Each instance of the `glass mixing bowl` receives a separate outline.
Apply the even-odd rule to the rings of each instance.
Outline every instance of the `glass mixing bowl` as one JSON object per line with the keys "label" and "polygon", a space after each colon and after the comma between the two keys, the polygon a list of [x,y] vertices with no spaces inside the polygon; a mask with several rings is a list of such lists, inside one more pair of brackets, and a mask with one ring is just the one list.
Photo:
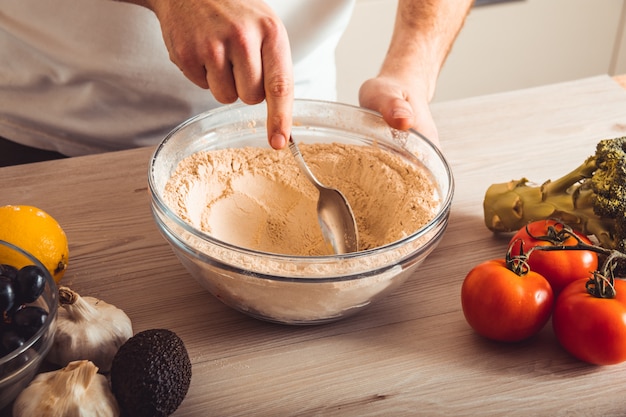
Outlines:
{"label": "glass mixing bowl", "polygon": [[392,291],[413,274],[417,268],[438,244],[446,228],[453,194],[453,178],[448,164],[438,148],[414,130],[403,132],[390,128],[377,113],[350,105],[310,100],[296,100],[293,109],[293,135],[299,143],[340,143],[381,148],[425,169],[437,188],[439,203],[434,217],[420,229],[390,244],[349,254],[322,256],[295,256],[264,252],[228,243],[198,229],[183,220],[165,202],[163,195],[166,184],[182,159],[199,151],[251,146],[266,147],[266,106],[262,104],[252,106],[237,104],[206,112],[188,120],[173,130],[158,146],[151,160],[148,176],[153,215],[159,229],[189,273],[215,297],[234,309],[259,319],[286,324],[318,324],[337,320],[356,313]]}
{"label": "glass mixing bowl", "polygon": [[43,294],[34,302],[29,304],[41,307],[49,313],[42,327],[28,340],[19,348],[0,358],[0,410],[8,406],[35,376],[52,345],[55,333],[58,304],[58,293],[57,286],[52,276],[48,271],[38,260],[22,249],[5,241],[0,240],[0,264],[5,264],[3,254],[12,259],[26,259],[26,264],[37,265],[45,274],[45,286]]}

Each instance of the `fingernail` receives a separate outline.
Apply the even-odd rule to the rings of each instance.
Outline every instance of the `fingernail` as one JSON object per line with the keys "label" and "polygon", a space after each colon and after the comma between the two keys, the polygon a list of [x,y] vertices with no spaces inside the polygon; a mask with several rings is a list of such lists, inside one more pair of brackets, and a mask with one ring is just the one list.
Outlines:
{"label": "fingernail", "polygon": [[270,146],[273,148],[278,150],[284,148],[286,144],[286,141],[283,135],[279,134],[273,134],[270,140]]}
{"label": "fingernail", "polygon": [[401,108],[395,108],[392,113],[392,117],[395,119],[404,119],[413,117],[413,115],[411,111],[405,108],[399,107]]}

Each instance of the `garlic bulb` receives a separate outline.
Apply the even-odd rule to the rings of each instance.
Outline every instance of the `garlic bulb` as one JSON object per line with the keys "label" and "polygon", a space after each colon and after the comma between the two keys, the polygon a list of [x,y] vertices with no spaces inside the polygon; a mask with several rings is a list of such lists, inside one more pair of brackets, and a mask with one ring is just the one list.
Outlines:
{"label": "garlic bulb", "polygon": [[120,413],[118,403],[113,395],[106,377],[97,373],[98,369],[92,362],[86,360],[70,362],[66,367],[59,370],[39,374],[20,394],[16,399],[13,406],[13,417],[119,417]]}
{"label": "garlic bulb", "polygon": [[90,360],[103,372],[109,372],[112,361],[120,346],[133,335],[131,321],[124,311],[113,305],[93,297],[82,297],[68,287],[59,287],[59,294],[60,307],[58,311],[57,326],[54,337],[54,341],[47,358],[52,363],[63,366],[72,361],[83,360]]}

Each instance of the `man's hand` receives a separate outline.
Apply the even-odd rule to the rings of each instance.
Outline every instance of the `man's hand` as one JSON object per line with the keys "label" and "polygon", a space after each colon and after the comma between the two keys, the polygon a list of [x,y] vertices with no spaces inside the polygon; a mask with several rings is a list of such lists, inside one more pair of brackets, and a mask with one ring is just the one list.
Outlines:
{"label": "man's hand", "polygon": [[126,0],[149,7],[156,15],[160,23],[164,39],[171,61],[179,67],[185,76],[200,87],[210,89],[214,97],[221,103],[231,103],[239,99],[248,104],[256,104],[266,100],[268,113],[267,123],[268,141],[273,148],[280,149],[285,146],[291,129],[294,89],[293,72],[288,35],[282,22],[269,6],[262,0]]}
{"label": "man's hand", "polygon": [[401,130],[414,129],[438,146],[439,142],[437,129],[430,110],[427,93],[411,92],[405,88],[411,83],[401,83],[391,78],[377,77],[366,81],[361,87],[359,93],[359,102],[361,106],[377,111],[382,114],[383,118],[391,127]]}
{"label": "man's hand", "polygon": [[360,105],[380,112],[388,124],[395,128],[404,130],[412,127],[438,145],[439,139],[429,105],[434,95],[437,79],[442,66],[474,0],[399,0],[394,30],[389,48],[378,76],[365,82],[359,92]]}

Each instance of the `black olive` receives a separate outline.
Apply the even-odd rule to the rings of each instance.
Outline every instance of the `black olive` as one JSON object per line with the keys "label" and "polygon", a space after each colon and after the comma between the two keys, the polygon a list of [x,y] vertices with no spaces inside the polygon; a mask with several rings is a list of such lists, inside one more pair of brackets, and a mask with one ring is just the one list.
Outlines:
{"label": "black olive", "polygon": [[19,304],[30,303],[38,299],[44,291],[46,283],[46,278],[44,272],[37,266],[31,264],[20,269],[17,274],[16,285],[15,287],[17,299]]}
{"label": "black olive", "polygon": [[14,289],[13,282],[9,277],[4,276],[0,276],[0,315],[4,315],[15,305],[15,301],[16,297]]}
{"label": "black olive", "polygon": [[46,320],[48,315],[48,312],[42,308],[37,306],[26,306],[14,312],[12,318],[12,323],[16,331],[27,340],[31,337],[42,327]]}

